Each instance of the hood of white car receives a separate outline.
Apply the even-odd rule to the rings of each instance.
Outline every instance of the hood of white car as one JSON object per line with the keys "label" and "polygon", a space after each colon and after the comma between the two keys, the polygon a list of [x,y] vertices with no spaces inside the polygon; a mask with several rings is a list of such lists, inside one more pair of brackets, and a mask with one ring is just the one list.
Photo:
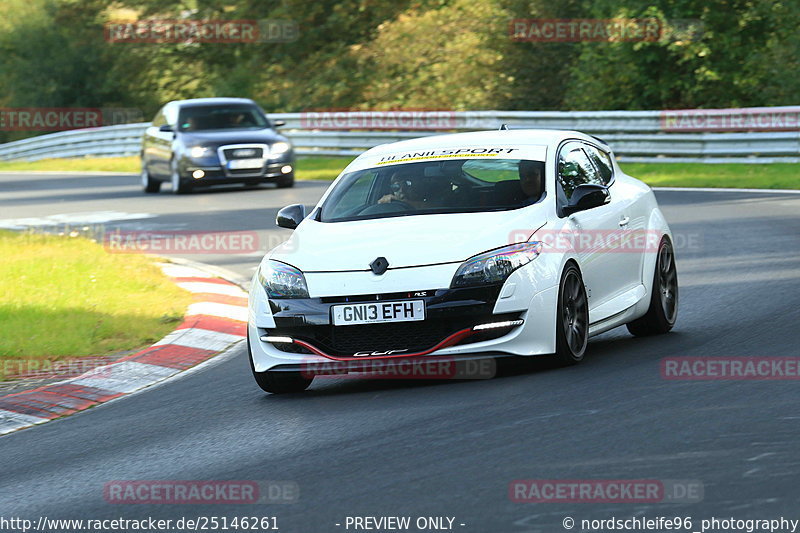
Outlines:
{"label": "hood of white car", "polygon": [[526,241],[534,231],[545,223],[544,207],[540,204],[512,211],[407,216],[345,222],[324,223],[309,219],[302,222],[294,232],[290,239],[272,251],[269,258],[287,263],[305,272],[368,271],[372,262],[379,257],[387,258],[390,268],[461,262],[477,254],[506,245]]}

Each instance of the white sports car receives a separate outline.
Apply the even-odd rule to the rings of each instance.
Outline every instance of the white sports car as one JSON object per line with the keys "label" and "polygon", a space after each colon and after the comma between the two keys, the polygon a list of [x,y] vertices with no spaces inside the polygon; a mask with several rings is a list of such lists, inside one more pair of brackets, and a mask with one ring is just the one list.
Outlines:
{"label": "white sports car", "polygon": [[253,280],[249,301],[248,345],[252,370],[260,388],[273,393],[299,391],[309,387],[317,369],[334,362],[350,369],[371,360],[423,361],[549,355],[568,365],[583,360],[588,338],[624,324],[635,336],[669,332],[677,316],[678,288],[671,233],[649,186],[621,172],[609,147],[598,138],[572,131],[536,130],[503,130],[433,136],[378,146],[357,157],[332,184],[309,215],[302,205],[287,206],[277,215],[277,226],[295,229],[290,239],[265,255]]}

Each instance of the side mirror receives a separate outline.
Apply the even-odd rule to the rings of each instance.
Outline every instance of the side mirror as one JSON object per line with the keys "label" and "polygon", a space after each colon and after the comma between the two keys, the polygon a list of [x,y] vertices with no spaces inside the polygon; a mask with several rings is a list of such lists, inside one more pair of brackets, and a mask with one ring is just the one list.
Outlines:
{"label": "side mirror", "polygon": [[278,227],[290,229],[295,229],[302,221],[306,217],[305,206],[301,204],[293,204],[280,209],[276,217],[276,223]]}
{"label": "side mirror", "polygon": [[562,209],[567,216],[576,212],[594,208],[609,203],[610,199],[610,193],[606,186],[594,184],[584,184],[576,187],[573,191],[569,203]]}
{"label": "side mirror", "polygon": [[159,131],[167,133],[172,132],[174,131],[171,125],[167,124],[166,124],[159,126]]}
{"label": "side mirror", "polygon": [[272,121],[272,126],[276,128],[279,127],[283,126],[287,123],[283,120],[274,120],[276,121]]}

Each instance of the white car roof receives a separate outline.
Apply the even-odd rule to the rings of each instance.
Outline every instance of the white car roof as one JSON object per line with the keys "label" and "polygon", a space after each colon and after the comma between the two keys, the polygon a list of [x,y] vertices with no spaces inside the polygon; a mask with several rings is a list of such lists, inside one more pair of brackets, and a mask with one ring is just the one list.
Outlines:
{"label": "white car roof", "polygon": [[545,161],[548,147],[556,145],[565,139],[579,139],[591,141],[591,137],[580,132],[565,130],[535,129],[520,129],[518,130],[498,130],[424,136],[418,138],[379,145],[368,150],[355,159],[345,171],[351,171],[389,164],[404,163],[430,159],[470,157],[494,157],[507,154],[509,159],[527,159]]}

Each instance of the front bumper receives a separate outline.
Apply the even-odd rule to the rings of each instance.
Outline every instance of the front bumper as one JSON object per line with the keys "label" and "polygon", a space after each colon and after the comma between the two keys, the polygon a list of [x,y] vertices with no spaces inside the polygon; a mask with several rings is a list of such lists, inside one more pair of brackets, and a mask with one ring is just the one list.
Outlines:
{"label": "front bumper", "polygon": [[[374,294],[357,296],[304,299],[269,300],[276,327],[265,330],[260,339],[285,338],[277,342],[267,340],[279,350],[292,353],[313,354],[340,361],[357,357],[361,359],[383,357],[406,357],[427,355],[445,347],[483,340],[498,338],[523,323],[518,313],[507,313],[503,315],[493,315],[492,310],[499,295],[500,285],[483,288],[427,290],[404,293]],[[349,303],[410,301],[421,300],[425,302],[426,316],[422,321],[336,326],[331,323],[331,311],[334,306]],[[485,328],[487,323],[508,325],[504,327]],[[292,342],[284,342],[289,337]]]}
{"label": "front bumper", "polygon": [[[235,170],[228,169],[216,156],[195,159],[187,156],[180,161],[178,169],[182,179],[190,180],[195,186],[212,185],[218,185],[227,183],[256,182],[273,182],[283,179],[290,179],[294,177],[294,170],[295,164],[292,152],[288,152],[277,157],[267,159],[261,168]],[[193,174],[200,169],[204,175],[200,178],[194,178]],[[288,172],[284,172],[284,168],[288,165],[292,169]]]}
{"label": "front bumper", "polygon": [[[538,293],[525,308],[515,311],[496,312],[501,285],[476,289],[439,289],[411,292],[407,294],[387,294],[266,301],[274,325],[259,327],[251,317],[248,330],[254,366],[257,371],[274,370],[289,370],[314,364],[336,362],[348,365],[370,360],[430,360],[493,357],[552,353],[555,310],[553,296],[558,291],[549,289]],[[331,307],[343,302],[425,300],[427,317],[423,321],[380,324],[337,326],[331,324]],[[255,293],[266,300],[262,287],[253,287],[251,300]],[[496,326],[484,329],[475,327],[487,324]]]}

